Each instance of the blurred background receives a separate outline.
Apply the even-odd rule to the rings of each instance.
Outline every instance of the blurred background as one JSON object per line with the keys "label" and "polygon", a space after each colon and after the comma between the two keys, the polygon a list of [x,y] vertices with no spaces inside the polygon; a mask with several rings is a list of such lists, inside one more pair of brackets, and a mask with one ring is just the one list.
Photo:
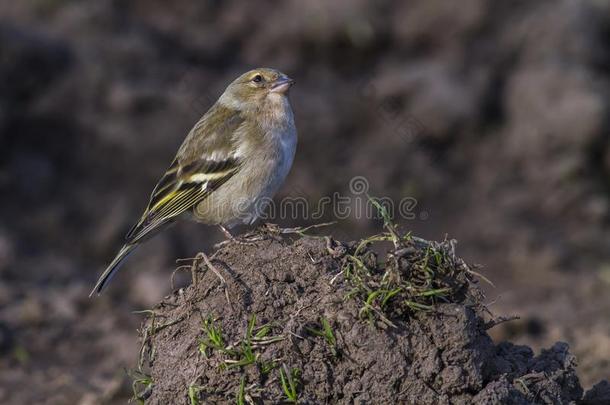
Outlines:
{"label": "blurred background", "polygon": [[[458,254],[484,266],[481,271],[496,284],[486,288],[491,310],[498,315],[519,315],[522,319],[494,328],[492,337],[540,348],[558,340],[567,341],[578,358],[581,383],[586,387],[610,375],[610,5],[606,0],[560,1],[321,1],[135,1],[0,0],[0,403],[125,403],[131,392],[125,369],[134,368],[138,352],[137,329],[143,316],[132,312],[149,308],[171,291],[169,278],[178,257],[191,257],[222,239],[218,229],[190,224],[177,225],[142,247],[127,263],[102,298],[90,300],[87,296],[102,267],[112,258],[189,129],[237,75],[256,66],[277,67],[298,81],[290,93],[300,137],[294,168],[278,197],[302,197],[313,203],[336,192],[348,194],[350,178],[365,176],[371,195],[417,199],[414,218],[401,220],[402,228],[429,239],[458,238]],[[380,221],[349,218],[326,230],[342,240],[358,238],[380,230]],[[311,221],[283,221],[282,226],[308,225]],[[188,274],[178,275],[177,283],[187,284]]]}

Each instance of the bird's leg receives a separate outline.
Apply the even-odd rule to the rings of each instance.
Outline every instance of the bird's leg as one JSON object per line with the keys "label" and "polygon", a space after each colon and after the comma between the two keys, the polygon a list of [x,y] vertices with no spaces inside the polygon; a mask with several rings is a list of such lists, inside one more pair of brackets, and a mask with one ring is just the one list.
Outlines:
{"label": "bird's leg", "polygon": [[226,240],[215,245],[215,248],[219,248],[224,246],[230,243],[234,243],[242,245],[254,245],[254,242],[262,240],[264,238],[260,235],[254,235],[250,236],[246,235],[245,237],[237,237],[233,236],[227,228],[220,224],[219,225],[220,229],[227,239]]}
{"label": "bird's leg", "polygon": [[222,232],[225,236],[226,238],[227,239],[214,245],[215,249],[219,249],[233,242],[238,243],[235,237],[221,224],[219,224],[219,227]]}
{"label": "bird's leg", "polygon": [[231,234],[229,230],[221,224],[219,224],[219,226],[222,232],[229,241],[234,241],[235,239],[235,237]]}

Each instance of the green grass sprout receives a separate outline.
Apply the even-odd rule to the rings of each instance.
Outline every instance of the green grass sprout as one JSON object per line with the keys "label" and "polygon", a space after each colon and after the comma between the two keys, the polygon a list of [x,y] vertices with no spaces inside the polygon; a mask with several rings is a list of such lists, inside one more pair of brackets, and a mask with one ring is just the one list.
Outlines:
{"label": "green grass sprout", "polygon": [[280,369],[280,380],[282,389],[286,397],[288,402],[297,403],[298,399],[298,386],[300,378],[300,370],[295,368],[288,370],[287,366],[284,363]]}
{"label": "green grass sprout", "polygon": [[204,387],[196,385],[193,383],[189,385],[188,390],[188,394],[190,405],[199,405],[199,394],[202,390],[203,392]]}
{"label": "green grass sprout", "polygon": [[245,385],[246,381],[245,376],[242,376],[240,380],[240,384],[239,389],[236,396],[236,401],[237,405],[245,405]]}
{"label": "green grass sprout", "polygon": [[[383,220],[384,231],[359,241],[342,258],[341,273],[349,288],[344,299],[358,301],[360,305],[359,316],[372,322],[378,320],[393,327],[392,318],[401,319],[416,312],[433,310],[438,302],[481,302],[482,297],[468,296],[475,290],[469,289],[470,284],[476,282],[475,277],[484,278],[474,271],[461,259],[455,255],[455,241],[431,242],[415,237],[408,233],[402,234],[379,199],[368,197]],[[384,258],[380,256],[379,251],[387,251]],[[388,241],[394,245],[391,249],[386,248]]]}
{"label": "green grass sprout", "polygon": [[337,341],[331,326],[329,322],[324,316],[320,318],[321,329],[311,328],[306,328],[306,330],[314,335],[324,338],[330,349],[334,357],[338,357]]}
{"label": "green grass sprout", "polygon": [[221,352],[227,352],[224,340],[222,334],[222,329],[220,325],[216,325],[214,320],[212,318],[208,318],[204,320],[203,326],[203,330],[205,331],[207,338],[199,341],[198,347],[200,352],[207,358],[210,354],[207,349],[213,349],[217,350]]}

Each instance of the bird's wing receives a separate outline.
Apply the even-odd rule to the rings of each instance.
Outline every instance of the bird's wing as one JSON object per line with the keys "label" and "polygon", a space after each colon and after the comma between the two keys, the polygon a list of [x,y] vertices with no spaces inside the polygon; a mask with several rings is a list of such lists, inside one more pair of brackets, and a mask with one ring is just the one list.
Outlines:
{"label": "bird's wing", "polygon": [[243,123],[239,113],[234,111],[215,106],[198,122],[188,135],[171,165],[157,184],[152,192],[149,203],[138,223],[132,228],[126,236],[126,242],[132,244],[137,243],[143,239],[151,236],[164,225],[170,223],[181,214],[190,209],[203,200],[212,192],[234,175],[239,170],[240,161],[233,144],[234,134]]}

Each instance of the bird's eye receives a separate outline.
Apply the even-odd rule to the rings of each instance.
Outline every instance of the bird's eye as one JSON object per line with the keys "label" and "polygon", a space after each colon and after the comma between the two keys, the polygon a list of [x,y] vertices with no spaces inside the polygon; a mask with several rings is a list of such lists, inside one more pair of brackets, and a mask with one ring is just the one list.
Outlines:
{"label": "bird's eye", "polygon": [[260,74],[256,74],[258,75],[255,75],[252,79],[253,82],[258,83],[262,81],[263,79],[261,75]]}

